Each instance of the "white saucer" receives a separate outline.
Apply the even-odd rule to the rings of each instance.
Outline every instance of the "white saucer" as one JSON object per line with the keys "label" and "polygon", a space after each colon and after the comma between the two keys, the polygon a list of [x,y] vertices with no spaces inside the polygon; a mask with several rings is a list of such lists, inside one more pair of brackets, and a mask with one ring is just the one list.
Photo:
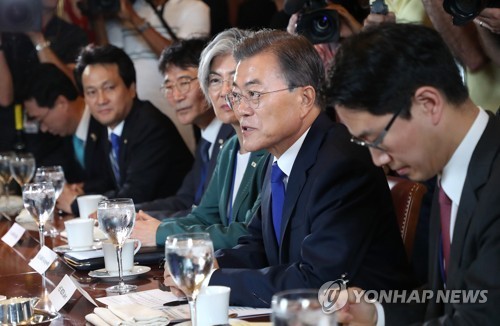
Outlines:
{"label": "white saucer", "polygon": [[88,247],[82,247],[72,248],[68,245],[64,245],[56,247],[52,249],[54,252],[61,253],[74,252],[93,251],[97,250],[102,249],[102,245],[101,243],[97,243],[92,246]]}
{"label": "white saucer", "polygon": [[[123,278],[124,280],[128,280],[133,279],[142,274],[149,272],[151,268],[147,266],[134,266],[131,271],[123,273]],[[93,270],[95,271],[91,271],[87,274],[91,277],[93,277],[107,280],[108,281],[118,281],[119,279],[117,274],[113,274],[111,275],[103,268],[104,269]]]}

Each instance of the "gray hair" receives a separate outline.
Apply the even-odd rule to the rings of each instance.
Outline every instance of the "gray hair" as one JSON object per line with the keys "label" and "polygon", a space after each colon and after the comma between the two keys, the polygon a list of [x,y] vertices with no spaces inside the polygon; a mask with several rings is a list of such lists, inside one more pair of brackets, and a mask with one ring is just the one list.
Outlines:
{"label": "gray hair", "polygon": [[247,30],[243,30],[236,28],[230,28],[216,35],[210,43],[206,46],[201,54],[200,62],[198,72],[198,78],[202,91],[209,102],[211,101],[208,93],[209,77],[212,62],[217,56],[232,55],[235,47],[241,40],[254,34],[254,32]]}

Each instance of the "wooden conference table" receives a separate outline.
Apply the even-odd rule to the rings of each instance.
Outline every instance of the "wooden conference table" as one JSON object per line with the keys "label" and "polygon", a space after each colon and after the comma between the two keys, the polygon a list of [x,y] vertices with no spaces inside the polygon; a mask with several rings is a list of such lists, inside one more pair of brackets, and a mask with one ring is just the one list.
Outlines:
{"label": "wooden conference table", "polygon": [[[8,298],[20,296],[25,297],[37,297],[42,293],[42,277],[28,265],[30,259],[36,255],[40,248],[38,241],[38,231],[27,231],[16,245],[12,248],[0,240],[0,295],[4,295]],[[44,325],[85,325],[85,316],[93,311],[95,306],[85,298],[77,290],[70,300],[59,312],[61,316]],[[157,263],[149,266],[152,270],[133,279],[126,283],[138,285],[138,291],[150,290],[159,288],[163,281],[163,269]],[[94,299],[106,296],[105,288],[109,287],[111,283],[89,277],[87,271],[75,271],[72,275],[79,281],[82,286]],[[66,265],[63,259],[58,259],[50,268],[65,273],[72,273],[73,269]],[[53,237],[45,236],[45,245],[50,248],[66,244],[59,236]],[[56,215],[52,224],[59,231],[64,230],[64,221],[72,216],[61,217]],[[14,223],[3,218],[0,221],[0,239]],[[255,319],[245,319],[249,321],[269,321],[267,317]]]}

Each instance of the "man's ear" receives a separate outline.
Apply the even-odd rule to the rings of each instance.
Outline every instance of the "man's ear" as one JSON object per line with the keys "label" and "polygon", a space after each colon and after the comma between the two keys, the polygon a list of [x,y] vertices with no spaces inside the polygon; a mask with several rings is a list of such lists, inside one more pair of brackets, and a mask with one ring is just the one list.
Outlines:
{"label": "man's ear", "polygon": [[300,94],[301,108],[302,112],[301,117],[303,117],[307,115],[315,105],[317,95],[315,89],[311,86],[303,86]]}
{"label": "man's ear", "polygon": [[61,95],[59,95],[56,99],[53,108],[57,108],[60,107],[65,110],[67,110],[69,107],[69,101],[65,96]]}
{"label": "man's ear", "polygon": [[424,86],[417,89],[413,98],[414,105],[420,109],[421,113],[431,118],[432,124],[437,124],[441,120],[443,112],[443,107],[444,103],[443,96],[441,92],[435,88],[430,86]]}

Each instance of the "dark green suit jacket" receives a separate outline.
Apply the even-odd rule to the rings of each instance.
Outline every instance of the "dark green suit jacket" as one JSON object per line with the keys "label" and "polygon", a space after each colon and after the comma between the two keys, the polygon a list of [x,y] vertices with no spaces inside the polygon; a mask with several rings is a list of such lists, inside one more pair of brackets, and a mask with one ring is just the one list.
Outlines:
{"label": "dark green suit jacket", "polygon": [[265,163],[268,156],[267,151],[259,151],[251,153],[247,166],[232,208],[232,219],[230,223],[228,216],[228,203],[232,194],[231,190],[233,181],[234,167],[239,146],[237,137],[233,136],[224,146],[217,159],[217,164],[208,187],[205,192],[199,205],[188,216],[164,220],[157,229],[156,238],[157,245],[164,245],[167,236],[178,233],[193,232],[208,232],[213,242],[215,251],[222,248],[230,248],[236,245],[239,237],[248,234],[247,225],[254,212],[260,205],[260,196],[265,168]]}

